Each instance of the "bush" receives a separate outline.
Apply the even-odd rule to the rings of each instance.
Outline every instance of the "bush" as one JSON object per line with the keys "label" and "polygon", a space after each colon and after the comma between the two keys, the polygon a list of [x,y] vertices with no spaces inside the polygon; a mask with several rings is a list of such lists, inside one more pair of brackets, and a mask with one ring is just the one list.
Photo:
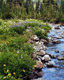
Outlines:
{"label": "bush", "polygon": [[47,32],[52,29],[51,28],[47,23],[46,25],[41,28],[43,29]]}
{"label": "bush", "polygon": [[22,32],[25,31],[25,27],[21,26],[13,26],[15,27],[11,27],[10,30],[11,32],[15,32],[19,34],[20,34],[24,33]]}
{"label": "bush", "polygon": [[11,13],[7,12],[9,13],[4,13],[2,17],[4,19],[10,19],[15,18],[15,15],[14,14],[10,12]]}
{"label": "bush", "polygon": [[24,52],[28,54],[29,55],[31,55],[34,51],[33,46],[29,43],[25,43],[22,48]]}
{"label": "bush", "polygon": [[[37,27],[32,28],[33,33],[37,35],[41,40],[42,38],[47,39],[47,31],[48,30],[44,29],[44,26],[43,29],[39,27],[35,26]],[[46,31],[43,31],[44,30]]]}
{"label": "bush", "polygon": [[14,49],[17,50],[17,49],[21,49],[23,47],[24,43],[26,43],[28,39],[26,37],[22,36],[19,37],[14,39],[8,42],[10,43],[7,43],[8,47],[8,48],[10,51],[14,51]]}
{"label": "bush", "polygon": [[42,39],[47,39],[47,33],[42,31],[42,30],[38,31],[37,30],[36,34],[40,39],[44,38]]}
{"label": "bush", "polygon": [[33,27],[37,26],[41,26],[42,25],[36,22],[27,22],[29,23],[25,23],[25,27],[29,27],[29,26]]}
{"label": "bush", "polygon": [[[22,78],[27,76],[31,73],[31,69],[34,67],[32,66],[36,63],[29,57],[31,56],[26,55],[28,54],[18,53],[19,54],[15,53],[9,53],[11,52],[7,53],[3,52],[5,53],[1,53],[0,56],[0,74],[4,76],[12,76],[16,78]],[[26,65],[26,63],[27,63],[27,64]]]}

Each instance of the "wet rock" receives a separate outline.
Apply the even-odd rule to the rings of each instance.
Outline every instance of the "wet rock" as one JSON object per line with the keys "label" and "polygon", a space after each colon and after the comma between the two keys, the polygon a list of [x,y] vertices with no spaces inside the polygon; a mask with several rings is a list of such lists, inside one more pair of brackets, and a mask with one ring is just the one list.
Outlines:
{"label": "wet rock", "polygon": [[39,43],[39,41],[35,42],[36,45],[40,44]]}
{"label": "wet rock", "polygon": [[43,72],[41,70],[40,72],[36,71],[34,73],[38,78],[43,76]]}
{"label": "wet rock", "polygon": [[50,63],[46,63],[47,67],[50,68],[55,66],[55,62],[53,61],[48,62]]}
{"label": "wet rock", "polygon": [[36,52],[40,52],[42,50],[46,50],[47,48],[43,43],[39,42],[32,48],[34,48]]}
{"label": "wet rock", "polygon": [[55,44],[59,44],[60,42],[60,40],[56,40],[58,39],[54,40],[56,39],[52,40],[52,43]]}
{"label": "wet rock", "polygon": [[63,56],[61,56],[57,58],[59,59],[57,60],[64,60],[64,57]]}
{"label": "wet rock", "polygon": [[63,55],[64,55],[64,52],[60,53]]}
{"label": "wet rock", "polygon": [[41,39],[41,41],[45,44],[49,43],[44,39]]}
{"label": "wet rock", "polygon": [[56,29],[60,29],[60,27],[58,26],[56,27],[54,28]]}
{"label": "wet rock", "polygon": [[38,69],[42,69],[44,66],[44,64],[40,61],[36,61],[36,68]]}
{"label": "wet rock", "polygon": [[50,61],[51,59],[52,58],[48,55],[44,55],[44,57],[42,57],[42,60],[45,61]]}
{"label": "wet rock", "polygon": [[63,37],[59,36],[55,38],[60,39]]}
{"label": "wet rock", "polygon": [[59,50],[55,50],[56,53],[59,53]]}
{"label": "wet rock", "polygon": [[57,55],[53,55],[52,58],[56,59],[57,57]]}

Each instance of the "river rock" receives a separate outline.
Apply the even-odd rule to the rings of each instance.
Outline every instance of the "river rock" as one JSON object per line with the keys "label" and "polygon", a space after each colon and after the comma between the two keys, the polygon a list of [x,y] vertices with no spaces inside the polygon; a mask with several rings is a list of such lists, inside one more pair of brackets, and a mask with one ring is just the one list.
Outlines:
{"label": "river rock", "polygon": [[64,60],[64,57],[63,56],[61,56],[57,58],[59,59],[57,60]]}
{"label": "river rock", "polygon": [[60,29],[60,27],[58,26],[56,26],[55,29]]}
{"label": "river rock", "polygon": [[45,56],[45,51],[43,50],[42,49],[39,53],[39,55],[43,56],[44,54]]}
{"label": "river rock", "polygon": [[42,69],[44,66],[44,64],[40,61],[36,61],[36,68],[38,69]]}
{"label": "river rock", "polygon": [[41,39],[41,40],[44,44],[48,43],[45,39]]}
{"label": "river rock", "polygon": [[55,50],[56,53],[59,53],[59,50]]}
{"label": "river rock", "polygon": [[63,55],[64,55],[64,52],[60,53]]}
{"label": "river rock", "polygon": [[57,55],[53,55],[52,58],[56,59],[57,57]]}
{"label": "river rock", "polygon": [[44,57],[42,57],[42,60],[45,61],[50,61],[51,59],[52,58],[48,55],[44,55]]}
{"label": "river rock", "polygon": [[52,43],[57,44],[61,43],[60,42],[60,40],[55,39],[57,40],[53,39],[52,42]]}
{"label": "river rock", "polygon": [[43,72],[41,70],[40,72],[36,71],[34,73],[37,77],[38,78],[43,76]]}
{"label": "river rock", "polygon": [[55,66],[55,62],[53,61],[48,62],[50,63],[46,63],[47,67],[50,68]]}
{"label": "river rock", "polygon": [[37,35],[34,35],[33,39],[36,41],[39,41],[39,39]]}

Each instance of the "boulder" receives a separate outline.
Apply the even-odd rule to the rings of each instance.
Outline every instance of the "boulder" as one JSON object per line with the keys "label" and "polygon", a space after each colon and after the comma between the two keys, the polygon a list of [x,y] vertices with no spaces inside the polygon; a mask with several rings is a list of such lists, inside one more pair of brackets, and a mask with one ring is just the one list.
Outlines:
{"label": "boulder", "polygon": [[51,59],[52,58],[48,55],[44,55],[44,57],[42,57],[42,60],[45,61],[50,61]]}
{"label": "boulder", "polygon": [[40,61],[36,61],[36,68],[38,69],[42,69],[44,66],[44,64]]}

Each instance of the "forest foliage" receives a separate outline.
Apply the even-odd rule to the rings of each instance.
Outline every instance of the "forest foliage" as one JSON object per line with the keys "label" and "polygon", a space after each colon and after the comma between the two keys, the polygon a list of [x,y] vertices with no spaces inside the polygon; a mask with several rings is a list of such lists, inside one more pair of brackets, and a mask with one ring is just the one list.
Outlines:
{"label": "forest foliage", "polygon": [[0,0],[0,18],[5,19],[15,18],[28,19],[26,18],[40,19],[45,21],[56,22],[63,22],[64,20],[64,11],[63,4],[64,6],[63,0],[61,0],[61,5],[58,5],[57,2],[59,0]]}

